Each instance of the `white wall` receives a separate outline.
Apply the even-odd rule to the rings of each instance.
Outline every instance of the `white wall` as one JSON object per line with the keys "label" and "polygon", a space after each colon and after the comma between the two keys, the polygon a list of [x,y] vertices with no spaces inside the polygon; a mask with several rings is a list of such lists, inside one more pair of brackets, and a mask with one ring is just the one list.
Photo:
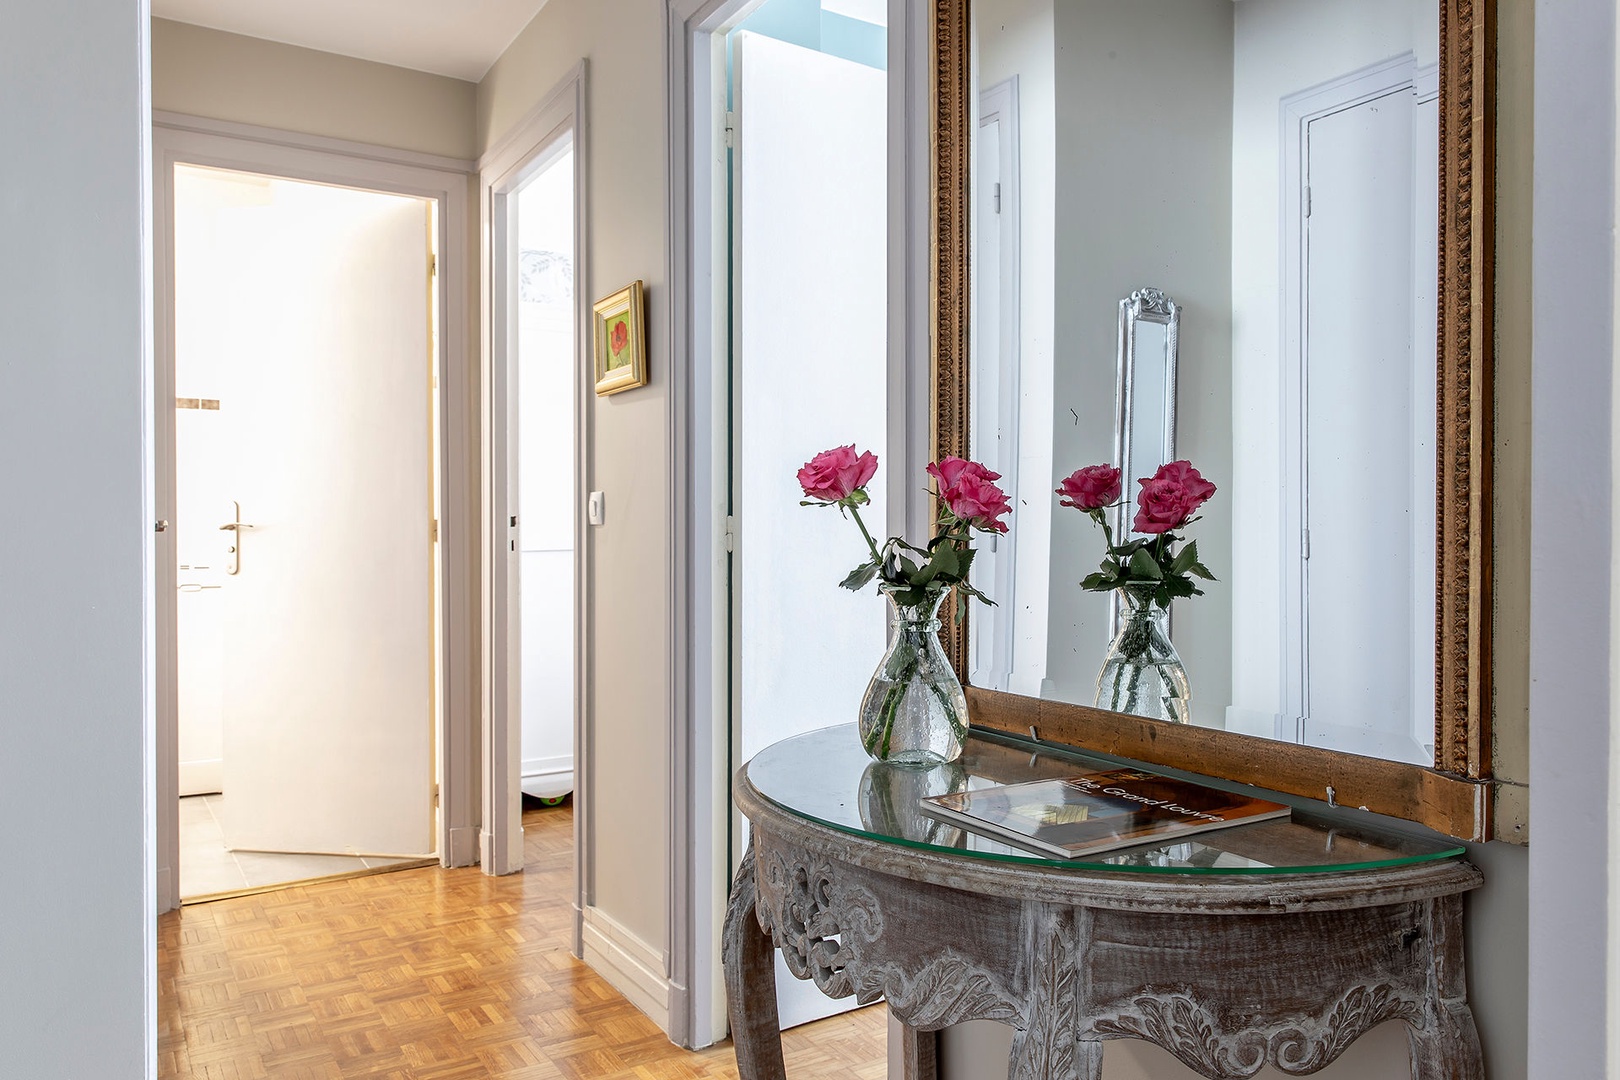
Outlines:
{"label": "white wall", "polygon": [[1419,67],[1438,60],[1438,9],[1435,0],[1244,0],[1234,5],[1232,153],[1232,374],[1233,430],[1231,502],[1234,526],[1230,580],[1233,595],[1243,599],[1233,610],[1232,705],[1269,717],[1281,710],[1281,643],[1278,616],[1282,601],[1277,546],[1281,509],[1277,479],[1282,474],[1281,437],[1277,424],[1282,388],[1280,379],[1281,309],[1280,238],[1282,161],[1280,103],[1284,97],[1410,51]]}
{"label": "white wall", "polygon": [[[1052,488],[1074,468],[1112,459],[1118,302],[1144,285],[1162,288],[1181,305],[1177,450],[1222,488],[1193,532],[1204,560],[1223,581],[1206,586],[1206,595],[1174,605],[1174,639],[1189,672],[1195,724],[1221,726],[1230,697],[1231,501],[1226,496],[1231,456],[1230,202],[1231,38],[1234,5],[1228,0],[1158,0],[1125,4],[1109,0],[1057,4],[1056,291],[1049,296],[1055,318]],[[1090,703],[1108,638],[1108,598],[1077,587],[1103,554],[1101,532],[1078,510],[1053,511],[1048,675],[1052,698]],[[1133,499],[1138,486],[1128,477],[1125,496]]]}
{"label": "white wall", "polygon": [[38,1080],[139,1077],[155,1068],[155,1009],[151,664],[148,644],[152,537],[147,390],[150,346],[145,243],[148,133],[145,93],[146,4],[124,0],[65,0],[9,7],[0,44],[0,222],[9,254],[0,266],[0,375],[0,461],[5,462],[0,537],[0,721],[7,767],[0,808],[19,836],[0,896],[0,1034],[7,1074]]}
{"label": "white wall", "polygon": [[646,281],[651,385],[593,401],[591,442],[587,448],[590,487],[606,494],[606,524],[589,530],[592,573],[586,592],[593,609],[591,696],[594,721],[590,783],[593,819],[589,858],[595,872],[587,887],[590,905],[656,955],[670,949],[668,783],[671,724],[670,626],[672,510],[668,481],[670,352],[658,329],[666,325],[663,42],[659,0],[551,0],[490,70],[478,89],[476,146],[480,154],[494,144],[584,57],[590,66],[587,111],[589,279],[577,285],[595,300],[638,278]]}

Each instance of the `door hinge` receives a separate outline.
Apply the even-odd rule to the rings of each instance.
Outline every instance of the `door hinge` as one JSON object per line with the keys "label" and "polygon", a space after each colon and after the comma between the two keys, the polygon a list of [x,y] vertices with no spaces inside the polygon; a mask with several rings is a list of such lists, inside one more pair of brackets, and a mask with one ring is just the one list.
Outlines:
{"label": "door hinge", "polygon": [[1303,216],[1308,219],[1312,214],[1312,186],[1306,185],[1303,191]]}
{"label": "door hinge", "polygon": [[993,203],[994,213],[998,215],[1002,212],[1002,186],[1000,182],[996,182],[993,186]]}
{"label": "door hinge", "polygon": [[733,552],[737,551],[738,531],[737,517],[729,515],[725,518],[724,537],[724,547],[727,552]]}
{"label": "door hinge", "polygon": [[428,266],[430,276],[437,276],[437,259],[436,254],[430,253]]}
{"label": "door hinge", "polygon": [[724,145],[729,148],[734,148],[736,144],[737,117],[735,111],[727,111],[724,120]]}
{"label": "door hinge", "polygon": [[1310,534],[1309,529],[1303,529],[1301,539],[1301,558],[1307,561],[1310,557]]}

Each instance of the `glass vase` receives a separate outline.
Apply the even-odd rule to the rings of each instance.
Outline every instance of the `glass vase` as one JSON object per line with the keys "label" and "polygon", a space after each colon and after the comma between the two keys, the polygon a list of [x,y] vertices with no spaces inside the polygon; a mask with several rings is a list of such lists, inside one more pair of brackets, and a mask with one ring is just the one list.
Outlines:
{"label": "glass vase", "polygon": [[946,593],[933,594],[920,604],[908,605],[897,602],[893,590],[883,589],[893,614],[889,646],[863,697],[859,717],[859,735],[868,754],[876,760],[902,765],[930,767],[959,758],[968,726],[966,699],[961,685],[940,644],[938,610]]}
{"label": "glass vase", "polygon": [[1176,723],[1190,723],[1190,701],[1188,681],[1183,664],[1169,636],[1167,608],[1153,601],[1153,588],[1119,588],[1121,626],[1107,651],[1097,684],[1096,707]]}

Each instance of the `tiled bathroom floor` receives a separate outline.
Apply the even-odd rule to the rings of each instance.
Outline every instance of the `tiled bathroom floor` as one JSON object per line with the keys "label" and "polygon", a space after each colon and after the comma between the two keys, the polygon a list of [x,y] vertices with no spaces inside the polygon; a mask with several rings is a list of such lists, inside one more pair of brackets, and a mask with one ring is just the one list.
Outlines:
{"label": "tiled bathroom floor", "polygon": [[242,852],[231,852],[225,848],[221,823],[224,798],[223,794],[182,797],[179,801],[180,851],[180,895],[183,900],[220,893],[228,893],[370,869],[419,864],[421,859]]}

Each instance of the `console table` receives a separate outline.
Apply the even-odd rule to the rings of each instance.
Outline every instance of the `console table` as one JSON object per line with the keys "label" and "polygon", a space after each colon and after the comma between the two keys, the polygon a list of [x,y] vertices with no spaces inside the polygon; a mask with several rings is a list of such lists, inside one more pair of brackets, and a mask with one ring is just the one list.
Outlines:
{"label": "console table", "polygon": [[738,773],[734,798],[751,823],[750,844],[734,883],[722,941],[731,1023],[741,1080],[784,1080],[772,952],[780,949],[791,971],[833,997],[882,1000],[903,1026],[907,1080],[934,1080],[936,1030],[969,1019],[995,1020],[1014,1029],[1009,1075],[1014,1080],[1101,1080],[1102,1040],[1132,1037],[1161,1045],[1203,1077],[1248,1078],[1268,1064],[1290,1075],[1316,1072],[1377,1023],[1398,1019],[1408,1024],[1414,1080],[1484,1080],[1480,1046],[1465,990],[1462,899],[1483,880],[1457,846],[1351,828],[1303,816],[1225,828],[1183,840],[1066,862],[1028,853],[929,817],[916,808],[920,796],[1116,767],[1066,750],[974,733],[960,762],[926,771],[869,762],[850,724],[784,740],[758,755]]}

